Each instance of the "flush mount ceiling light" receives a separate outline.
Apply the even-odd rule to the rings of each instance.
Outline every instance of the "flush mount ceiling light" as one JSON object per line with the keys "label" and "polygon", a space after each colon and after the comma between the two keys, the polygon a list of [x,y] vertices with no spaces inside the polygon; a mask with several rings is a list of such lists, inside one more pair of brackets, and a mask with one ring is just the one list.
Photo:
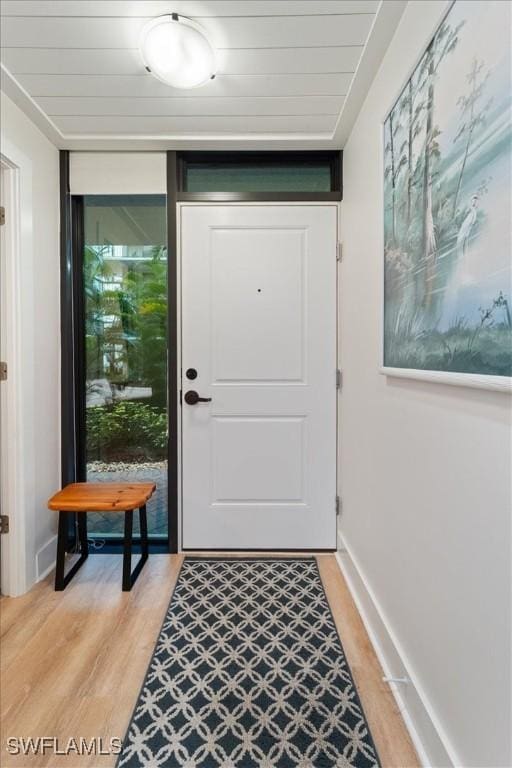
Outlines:
{"label": "flush mount ceiling light", "polygon": [[165,83],[176,88],[192,88],[202,85],[215,77],[215,52],[201,27],[186,17],[174,13],[155,18],[145,25],[141,33],[140,51],[145,66],[153,75]]}

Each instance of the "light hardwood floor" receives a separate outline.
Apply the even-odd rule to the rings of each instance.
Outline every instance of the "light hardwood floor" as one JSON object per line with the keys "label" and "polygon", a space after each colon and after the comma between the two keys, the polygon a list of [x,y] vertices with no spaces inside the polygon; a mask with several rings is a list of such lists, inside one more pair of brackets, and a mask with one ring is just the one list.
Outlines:
{"label": "light hardwood floor", "polygon": [[[7,738],[12,737],[58,736],[60,746],[70,739],[101,737],[105,746],[111,737],[124,736],[183,559],[183,555],[152,555],[130,593],[121,593],[121,557],[111,555],[91,556],[63,593],[53,591],[53,574],[19,599],[2,598],[0,602],[1,643],[1,765],[22,768],[41,768],[45,766],[65,766],[69,768],[102,768],[115,765],[116,757],[111,755],[56,755],[49,751],[44,755],[14,756],[6,752]],[[333,614],[369,723],[384,768],[415,768],[420,765],[389,687],[381,681],[382,671],[334,556],[318,555],[319,568]]]}

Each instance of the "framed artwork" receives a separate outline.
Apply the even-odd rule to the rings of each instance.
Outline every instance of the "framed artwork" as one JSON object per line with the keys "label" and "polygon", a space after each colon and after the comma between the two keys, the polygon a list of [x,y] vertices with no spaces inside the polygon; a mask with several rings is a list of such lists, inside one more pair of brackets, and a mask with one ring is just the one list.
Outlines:
{"label": "framed artwork", "polygon": [[511,208],[512,144],[510,22],[510,3],[454,0],[384,121],[384,287],[382,372],[386,374],[495,389],[512,390],[512,295]]}

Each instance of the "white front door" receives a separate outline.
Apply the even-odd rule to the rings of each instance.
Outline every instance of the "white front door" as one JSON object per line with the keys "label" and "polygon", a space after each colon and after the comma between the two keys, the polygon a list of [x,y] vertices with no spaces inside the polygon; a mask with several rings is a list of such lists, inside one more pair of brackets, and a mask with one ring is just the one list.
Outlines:
{"label": "white front door", "polygon": [[[336,205],[231,205],[181,205],[182,335],[182,439],[183,547],[187,549],[297,549],[336,548],[336,266],[337,210]],[[193,404],[193,393],[212,400]]]}

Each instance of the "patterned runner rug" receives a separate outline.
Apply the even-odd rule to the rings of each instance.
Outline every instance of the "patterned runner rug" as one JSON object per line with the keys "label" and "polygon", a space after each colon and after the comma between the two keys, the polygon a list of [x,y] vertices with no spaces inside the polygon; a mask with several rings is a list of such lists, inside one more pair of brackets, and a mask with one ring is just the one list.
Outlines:
{"label": "patterned runner rug", "polygon": [[227,559],[186,557],[127,732],[117,766],[133,768],[313,768],[378,768],[379,761],[339,638],[314,558]]}

